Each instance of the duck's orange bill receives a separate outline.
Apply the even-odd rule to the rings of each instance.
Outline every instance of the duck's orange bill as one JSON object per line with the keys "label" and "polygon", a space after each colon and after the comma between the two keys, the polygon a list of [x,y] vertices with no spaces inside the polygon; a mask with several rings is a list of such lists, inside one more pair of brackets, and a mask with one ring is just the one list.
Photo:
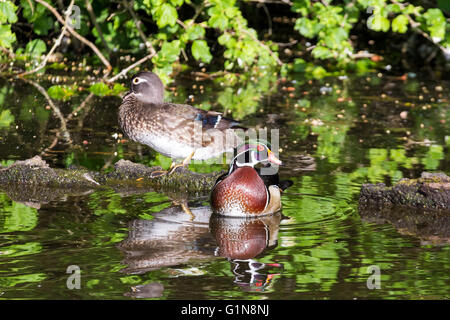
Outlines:
{"label": "duck's orange bill", "polygon": [[268,161],[275,164],[280,165],[282,164],[282,161],[278,159],[272,151],[268,150]]}

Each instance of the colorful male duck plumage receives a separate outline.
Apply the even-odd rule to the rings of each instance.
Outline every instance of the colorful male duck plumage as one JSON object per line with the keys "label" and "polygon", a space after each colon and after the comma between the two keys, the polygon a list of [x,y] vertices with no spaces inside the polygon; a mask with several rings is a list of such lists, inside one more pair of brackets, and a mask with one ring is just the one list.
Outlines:
{"label": "colorful male duck plumage", "polygon": [[164,102],[164,87],[159,77],[151,72],[141,72],[132,77],[131,84],[131,90],[124,97],[119,110],[119,124],[124,133],[132,140],[149,146],[161,154],[172,158],[172,173],[179,165],[174,166],[177,159],[183,159],[181,166],[188,165],[191,159],[202,160],[218,157],[225,152],[231,152],[242,141],[235,133],[235,129],[243,129],[236,120],[223,117],[220,113],[199,109],[189,105],[169,103]]}
{"label": "colorful male duck plumage", "polygon": [[[278,175],[271,166],[270,163],[279,165],[282,163],[269,148],[263,143],[253,143],[245,145],[237,150],[237,154],[230,166],[229,172],[218,178],[211,194],[211,204],[214,212],[226,216],[255,216],[271,214],[281,210],[281,192],[293,184],[290,180],[280,181]],[[261,168],[254,168],[259,162],[263,167]]]}

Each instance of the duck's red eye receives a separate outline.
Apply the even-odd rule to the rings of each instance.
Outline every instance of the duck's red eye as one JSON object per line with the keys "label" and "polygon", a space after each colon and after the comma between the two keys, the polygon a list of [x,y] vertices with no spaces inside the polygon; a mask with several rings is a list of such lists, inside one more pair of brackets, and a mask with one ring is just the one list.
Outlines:
{"label": "duck's red eye", "polygon": [[264,146],[260,145],[258,145],[257,148],[258,151],[260,152],[264,150]]}

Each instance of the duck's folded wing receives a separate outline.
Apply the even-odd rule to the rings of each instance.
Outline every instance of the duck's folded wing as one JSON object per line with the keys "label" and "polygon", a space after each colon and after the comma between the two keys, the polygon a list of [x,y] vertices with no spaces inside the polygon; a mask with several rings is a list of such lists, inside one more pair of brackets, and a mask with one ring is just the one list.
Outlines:
{"label": "duck's folded wing", "polygon": [[185,105],[166,103],[159,106],[163,109],[158,114],[159,123],[164,126],[166,130],[177,132],[177,136],[182,142],[191,143],[196,147],[204,147],[214,142],[214,141],[219,133],[229,129],[246,128],[241,127],[239,122],[229,118],[223,117],[220,113],[212,111],[208,111],[196,108],[189,105]]}
{"label": "duck's folded wing", "polygon": [[231,128],[243,128],[240,126],[240,122],[233,119],[222,116],[222,114],[218,112],[199,109],[189,105],[174,104],[170,103],[163,104],[167,114],[172,114],[178,117],[188,120],[200,121],[204,130],[213,129],[221,130],[225,130]]}
{"label": "duck's folded wing", "polygon": [[199,110],[202,111],[198,113],[195,120],[202,121],[203,126],[206,130],[211,129],[224,130],[232,128],[242,128],[239,121],[229,118],[221,116],[223,115],[219,112]]}

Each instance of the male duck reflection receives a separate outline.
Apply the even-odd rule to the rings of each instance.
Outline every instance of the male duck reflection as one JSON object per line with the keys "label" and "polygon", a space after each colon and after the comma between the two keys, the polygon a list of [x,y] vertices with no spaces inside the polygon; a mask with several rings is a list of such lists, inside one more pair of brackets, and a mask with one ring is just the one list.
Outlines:
{"label": "male duck reflection", "polygon": [[[132,77],[130,92],[125,95],[119,110],[119,124],[124,133],[132,140],[149,146],[161,154],[172,158],[172,164],[169,170],[171,174],[179,166],[187,166],[192,159],[199,160],[204,160],[217,157],[226,152],[232,152],[242,140],[235,134],[234,130],[240,128],[239,122],[228,118],[222,117],[220,113],[198,109],[189,105],[169,103],[164,102],[164,87],[159,77],[151,72],[140,72]],[[176,165],[176,159],[184,159],[182,164]],[[167,173],[167,171],[160,171],[160,173]]]}
{"label": "male duck reflection", "polygon": [[[230,166],[229,172],[218,178],[211,194],[211,205],[214,212],[226,216],[250,216],[265,215],[277,212],[281,209],[281,193],[294,183],[289,180],[280,181],[276,168],[272,167],[271,163],[278,165],[282,163],[269,148],[265,142],[257,141],[251,141],[237,149],[237,154]],[[261,164],[262,168],[255,168],[257,164]]]}

